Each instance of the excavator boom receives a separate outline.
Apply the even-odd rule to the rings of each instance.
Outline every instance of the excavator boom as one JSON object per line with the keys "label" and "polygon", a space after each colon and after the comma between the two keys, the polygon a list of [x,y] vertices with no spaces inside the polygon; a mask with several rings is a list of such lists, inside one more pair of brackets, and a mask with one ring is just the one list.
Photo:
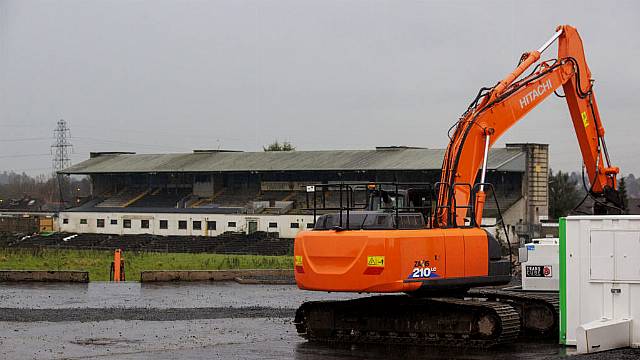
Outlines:
{"label": "excavator boom", "polygon": [[[484,193],[478,192],[476,199],[471,199],[471,189],[456,184],[474,184],[481,165],[487,158],[489,148],[512,126],[562,86],[591,186],[590,191],[601,203],[600,212],[610,208],[618,212],[622,207],[622,202],[617,194],[616,176],[619,171],[617,167],[611,166],[604,139],[604,128],[601,121],[592,84],[591,73],[586,63],[582,42],[575,28],[564,24],[558,28],[554,36],[538,50],[523,54],[517,68],[492,88],[480,94],[459,120],[445,154],[443,162],[438,201],[437,223],[439,227],[463,226],[468,215],[467,208],[453,206],[456,204],[467,204],[475,200],[475,221],[479,224],[482,217]],[[526,76],[520,77],[540,59],[541,54],[556,38],[558,42],[558,58],[540,63]],[[484,181],[485,166],[481,173],[481,184]]]}

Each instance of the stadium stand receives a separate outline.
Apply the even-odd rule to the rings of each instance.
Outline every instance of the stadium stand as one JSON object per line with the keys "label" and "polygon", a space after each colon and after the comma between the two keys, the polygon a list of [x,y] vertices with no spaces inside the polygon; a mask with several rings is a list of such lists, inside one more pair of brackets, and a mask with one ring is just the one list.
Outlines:
{"label": "stadium stand", "polygon": [[[112,233],[130,235],[145,233],[168,236],[194,234],[219,236],[226,231],[278,231],[282,237],[291,238],[299,231],[308,228],[312,220],[313,193],[307,193],[305,187],[312,184],[391,182],[410,183],[438,182],[444,150],[406,147],[383,147],[372,150],[299,151],[285,152],[238,152],[219,150],[201,150],[183,154],[92,153],[89,159],[64,170],[59,174],[91,176],[92,200],[60,213],[60,230],[69,232]],[[537,223],[547,215],[548,150],[545,144],[509,144],[503,148],[495,148],[490,151],[487,166],[487,181],[495,185],[501,211],[511,225],[523,223]],[[326,191],[324,198],[317,193],[317,205],[332,208],[340,207],[339,191]],[[495,217],[498,209],[492,197],[488,194],[485,215]],[[213,229],[202,224],[217,221],[217,228]],[[144,217],[147,225],[142,226],[139,221]]]}

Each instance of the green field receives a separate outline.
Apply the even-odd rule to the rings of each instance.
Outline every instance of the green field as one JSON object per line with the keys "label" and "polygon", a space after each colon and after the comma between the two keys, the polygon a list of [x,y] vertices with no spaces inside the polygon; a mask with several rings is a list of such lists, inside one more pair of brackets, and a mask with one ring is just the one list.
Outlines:
{"label": "green field", "polygon": [[[124,252],[123,257],[125,261],[126,280],[139,281],[140,277],[140,271],[149,270],[210,270],[233,269],[293,269],[293,256],[228,255],[199,253],[195,254],[185,253],[129,252]],[[89,271],[90,281],[109,281],[110,265],[113,259],[113,251],[83,250],[35,249],[0,248],[0,270],[78,270]]]}

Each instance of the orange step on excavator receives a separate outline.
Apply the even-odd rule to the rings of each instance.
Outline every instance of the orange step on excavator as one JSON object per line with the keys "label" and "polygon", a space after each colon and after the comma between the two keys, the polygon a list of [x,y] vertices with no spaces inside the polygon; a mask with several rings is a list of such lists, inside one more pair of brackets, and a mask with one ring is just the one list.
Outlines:
{"label": "orange step on excavator", "polygon": [[[593,90],[593,80],[585,59],[582,41],[575,28],[565,25],[558,27],[554,35],[537,50],[523,54],[516,69],[494,86],[483,88],[457,122],[444,156],[440,182],[433,185],[389,184],[385,193],[384,184],[363,185],[370,193],[358,202],[357,184],[334,184],[340,191],[340,204],[332,208],[316,206],[316,194],[322,194],[324,204],[329,185],[321,184],[311,188],[314,198],[314,215],[318,215],[314,229],[300,233],[295,240],[295,277],[299,289],[316,291],[402,294],[364,297],[352,300],[308,302],[301,305],[297,312],[295,322],[299,334],[311,341],[329,342],[402,343],[486,347],[511,341],[525,330],[553,333],[557,323],[557,302],[524,295],[481,296],[468,289],[507,284],[512,280],[512,261],[503,257],[501,244],[481,225],[486,196],[493,187],[485,181],[489,149],[508,129],[553,93],[566,99],[591,187],[589,191],[597,214],[620,213],[623,207],[616,180],[619,169],[611,165],[604,138],[604,132]],[[558,58],[539,62],[541,53],[558,40]],[[564,89],[564,96],[555,92],[560,86]]]}

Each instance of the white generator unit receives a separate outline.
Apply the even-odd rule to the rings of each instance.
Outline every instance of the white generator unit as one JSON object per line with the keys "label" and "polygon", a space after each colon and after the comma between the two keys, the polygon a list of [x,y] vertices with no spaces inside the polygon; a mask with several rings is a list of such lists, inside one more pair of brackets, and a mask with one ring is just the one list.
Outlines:
{"label": "white generator unit", "polygon": [[522,290],[527,291],[559,291],[559,238],[542,238],[540,239],[534,239],[529,243],[519,249],[519,261],[521,264],[521,270]]}
{"label": "white generator unit", "polygon": [[577,346],[578,353],[595,352],[620,347],[640,347],[640,216],[624,215],[612,215],[608,216],[571,216],[560,220],[560,331],[561,343]]}

